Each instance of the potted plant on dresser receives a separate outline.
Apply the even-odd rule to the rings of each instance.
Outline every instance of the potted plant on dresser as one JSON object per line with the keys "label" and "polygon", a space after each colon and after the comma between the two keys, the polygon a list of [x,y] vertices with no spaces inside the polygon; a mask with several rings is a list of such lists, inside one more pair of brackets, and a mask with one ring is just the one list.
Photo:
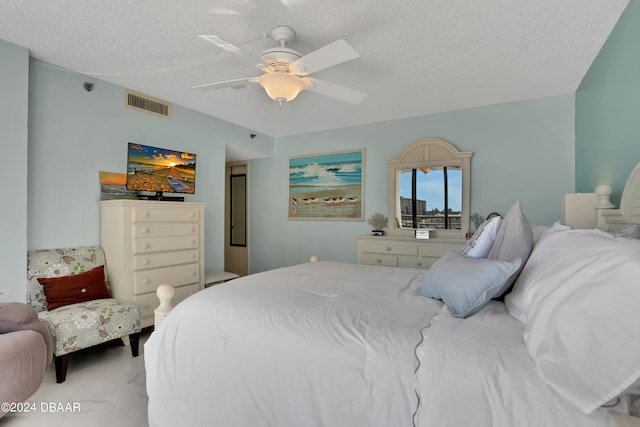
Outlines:
{"label": "potted plant on dresser", "polygon": [[373,228],[371,234],[371,235],[378,236],[384,235],[384,231],[383,229],[387,227],[388,223],[388,217],[380,213],[374,213],[369,217],[368,222]]}

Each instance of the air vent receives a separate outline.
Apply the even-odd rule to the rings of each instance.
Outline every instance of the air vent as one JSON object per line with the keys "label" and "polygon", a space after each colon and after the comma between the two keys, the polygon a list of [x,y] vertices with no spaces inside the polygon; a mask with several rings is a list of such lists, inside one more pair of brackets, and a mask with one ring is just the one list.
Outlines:
{"label": "air vent", "polygon": [[144,111],[149,113],[167,118],[170,118],[171,114],[171,104],[140,94],[126,90],[125,94],[126,98],[126,106],[137,110]]}

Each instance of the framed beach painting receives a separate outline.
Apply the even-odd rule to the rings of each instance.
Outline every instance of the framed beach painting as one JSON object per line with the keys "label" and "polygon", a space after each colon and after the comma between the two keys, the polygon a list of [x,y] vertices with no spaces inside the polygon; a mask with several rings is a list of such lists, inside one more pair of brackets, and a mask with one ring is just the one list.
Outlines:
{"label": "framed beach painting", "polygon": [[289,157],[289,186],[288,219],[295,220],[323,220],[364,221],[364,204],[365,148],[356,150],[342,151]]}

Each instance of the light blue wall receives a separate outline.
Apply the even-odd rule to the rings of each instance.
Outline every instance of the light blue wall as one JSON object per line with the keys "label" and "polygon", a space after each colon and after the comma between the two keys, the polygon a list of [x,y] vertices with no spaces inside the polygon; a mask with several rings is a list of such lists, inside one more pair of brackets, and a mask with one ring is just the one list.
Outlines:
{"label": "light blue wall", "polygon": [[617,205],[629,174],[640,160],[640,1],[632,0],[628,6],[583,80],[576,94],[576,191],[592,192],[597,185],[605,183],[614,185],[613,203]]}
{"label": "light blue wall", "polygon": [[551,224],[558,219],[561,195],[574,190],[574,94],[484,107],[276,139],[276,154],[273,158],[254,160],[250,165],[251,220],[250,225],[250,272],[256,272],[306,261],[314,254],[328,260],[356,261],[356,235],[369,233],[371,227],[365,222],[287,221],[288,185],[288,158],[292,156],[366,147],[365,217],[377,211],[388,215],[387,158],[395,156],[410,142],[425,137],[437,137],[447,140],[460,150],[474,152],[472,160],[472,211],[486,215],[494,210],[504,214],[519,198],[532,225]]}
{"label": "light blue wall", "polygon": [[[100,195],[98,171],[126,172],[127,142],[134,142],[195,153],[197,157],[196,195],[185,195],[185,200],[208,203],[205,212],[205,247],[206,269],[223,270],[224,252],[225,144],[269,154],[273,153],[273,138],[259,135],[254,139],[250,138],[251,130],[174,105],[170,120],[124,107],[125,88],[94,79],[38,61],[32,61],[30,72],[28,185],[28,249],[100,244],[100,214],[98,202]],[[87,92],[82,88],[85,81],[96,82],[93,91]],[[11,191],[12,196],[21,193]]]}
{"label": "light blue wall", "polygon": [[28,50],[10,43],[0,40],[0,145],[2,149],[2,166],[0,170],[0,180],[3,184],[3,199],[0,205],[0,269],[0,301],[19,301],[24,302],[26,298],[25,285],[27,238],[27,149],[28,131],[27,127],[28,117],[28,75],[29,63]]}
{"label": "light blue wall", "polygon": [[[124,88],[34,61],[29,71],[29,125],[27,247],[31,249],[99,243],[99,170],[124,172],[126,168],[126,143],[130,141],[198,153],[197,194],[186,199],[208,203],[205,226],[207,269],[221,269],[223,265],[224,167],[224,149],[226,144],[274,155],[270,158],[251,161],[249,170],[250,218],[250,271],[255,272],[306,261],[314,253],[325,259],[356,261],[354,236],[370,232],[367,222],[287,221],[288,179],[288,156],[366,147],[365,216],[377,211],[387,213],[387,158],[398,154],[406,144],[423,137],[438,137],[449,141],[461,150],[474,152],[472,163],[472,211],[485,215],[492,211],[505,213],[516,199],[520,199],[532,224],[550,224],[558,218],[560,195],[574,190],[574,95],[568,95],[471,109],[276,139],[260,135],[254,139],[249,138],[250,130],[173,105],[171,121],[124,107]],[[92,92],[84,91],[81,84],[93,80],[96,86]]]}

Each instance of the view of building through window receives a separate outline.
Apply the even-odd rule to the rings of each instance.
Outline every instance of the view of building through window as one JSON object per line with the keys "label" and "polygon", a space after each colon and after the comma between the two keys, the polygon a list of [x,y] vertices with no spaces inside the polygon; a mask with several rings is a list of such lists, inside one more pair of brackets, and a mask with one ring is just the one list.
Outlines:
{"label": "view of building through window", "polygon": [[462,179],[462,168],[453,166],[403,170],[400,177],[400,194],[401,228],[407,228],[461,229]]}

